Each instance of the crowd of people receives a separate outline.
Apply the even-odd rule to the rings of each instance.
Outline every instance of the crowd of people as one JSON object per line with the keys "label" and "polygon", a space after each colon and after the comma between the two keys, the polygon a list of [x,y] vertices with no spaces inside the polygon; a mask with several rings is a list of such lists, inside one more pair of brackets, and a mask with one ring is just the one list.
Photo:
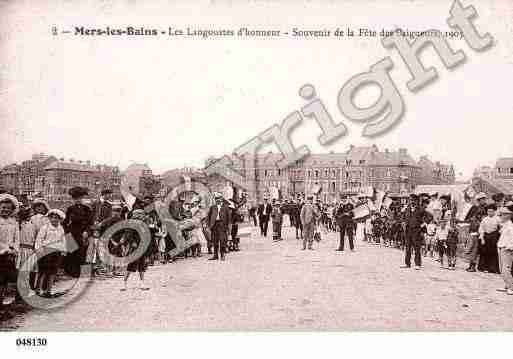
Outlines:
{"label": "crowd of people", "polygon": [[260,226],[260,235],[267,237],[268,225],[271,220],[274,241],[282,240],[282,228],[284,215],[289,217],[291,226],[295,227],[296,238],[302,240],[302,250],[313,250],[313,242],[321,240],[323,233],[339,231],[339,239],[337,251],[344,252],[346,240],[351,251],[355,251],[355,237],[370,244],[403,250],[405,254],[403,268],[412,268],[412,255],[415,269],[420,271],[423,258],[432,258],[438,262],[443,269],[456,270],[457,257],[467,257],[469,264],[467,272],[481,272],[501,274],[506,287],[498,289],[513,296],[513,275],[512,270],[513,240],[511,219],[513,212],[513,202],[502,193],[498,193],[489,198],[482,192],[469,199],[474,204],[464,213],[458,213],[454,202],[450,195],[420,193],[405,197],[389,198],[388,202],[383,201],[377,206],[374,198],[362,196],[351,198],[343,194],[338,203],[324,203],[313,196],[284,201],[264,199],[262,203],[249,209],[249,216],[255,226]]}
{"label": "crowd of people", "polygon": [[[69,192],[73,202],[64,210],[53,208],[42,197],[29,201],[25,198],[20,199],[9,193],[0,193],[0,307],[4,306],[4,299],[21,273],[26,272],[31,295],[53,297],[63,294],[54,290],[54,283],[59,274],[65,277],[77,278],[85,274],[93,280],[105,277],[124,277],[124,284],[121,290],[125,291],[131,273],[139,272],[141,290],[151,289],[145,284],[144,274],[149,266],[166,264],[178,259],[202,256],[203,250],[212,255],[211,260],[225,260],[226,253],[240,251],[240,240],[238,236],[238,225],[243,219],[240,212],[246,201],[244,197],[238,200],[226,199],[219,193],[214,193],[215,204],[207,206],[194,192],[180,194],[167,205],[168,214],[174,224],[175,232],[169,231],[157,209],[157,201],[163,206],[164,201],[149,195],[142,197],[134,196],[134,202],[121,201],[115,204],[111,190],[104,189],[98,199],[91,203],[86,202],[88,190],[82,187],[72,187]],[[148,229],[152,239],[140,256],[124,266],[119,261],[106,259],[128,257],[141,246],[141,237],[134,228],[124,228],[104,238],[107,230],[117,223],[127,219],[144,224]],[[17,289],[15,289],[15,302],[24,302]]]}
{"label": "crowd of people", "polygon": [[[283,201],[266,197],[259,205],[249,206],[244,195],[240,199],[226,198],[220,193],[214,193],[214,203],[206,204],[197,193],[182,193],[165,205],[171,226],[166,223],[158,209],[164,202],[151,196],[135,197],[132,203],[113,204],[111,191],[106,188],[92,205],[84,203],[89,191],[81,187],[73,187],[69,193],[74,202],[64,210],[53,208],[42,198],[35,199],[29,204],[8,193],[0,193],[0,307],[4,304],[9,282],[13,282],[21,271],[27,276],[30,289],[36,296],[51,297],[60,294],[53,290],[56,277],[60,272],[76,279],[84,274],[83,267],[91,269],[87,273],[93,279],[103,277],[125,277],[122,290],[126,290],[131,272],[139,273],[141,290],[149,290],[144,277],[148,266],[168,263],[180,258],[201,257],[205,250],[212,255],[209,260],[226,260],[227,253],[240,251],[239,224],[243,222],[246,208],[250,222],[259,227],[261,236],[268,237],[270,221],[273,242],[283,241],[283,222],[287,217],[303,250],[314,250],[314,243],[330,232],[338,232],[339,238],[336,251],[345,252],[347,240],[351,251],[355,251],[355,238],[371,244],[403,250],[405,254],[403,268],[412,268],[412,254],[415,270],[421,269],[423,258],[433,258],[444,268],[455,270],[457,256],[463,248],[469,261],[468,272],[476,271],[501,274],[506,285],[499,289],[513,296],[513,222],[513,203],[500,193],[489,198],[482,192],[473,197],[474,203],[465,214],[456,216],[456,208],[450,196],[434,194],[413,194],[406,198],[391,198],[378,204],[375,198],[361,196],[355,199],[343,194],[338,203],[324,203],[313,196]],[[134,253],[141,246],[141,239],[136,229],[126,228],[111,235],[106,240],[104,234],[114,225],[126,218],[147,226],[151,239],[143,254],[126,265],[107,260],[105,250],[112,256],[122,258]],[[15,301],[23,300],[17,292]],[[70,242],[76,245],[70,250]]]}

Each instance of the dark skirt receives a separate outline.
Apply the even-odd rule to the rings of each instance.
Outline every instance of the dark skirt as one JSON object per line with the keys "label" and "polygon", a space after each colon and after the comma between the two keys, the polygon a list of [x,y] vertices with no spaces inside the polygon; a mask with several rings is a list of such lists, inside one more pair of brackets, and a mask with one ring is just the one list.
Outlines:
{"label": "dark skirt", "polygon": [[499,267],[499,263],[497,245],[500,235],[499,231],[489,233],[485,233],[484,238],[485,244],[483,245],[480,244],[480,256],[478,266],[478,270],[483,271],[487,271],[491,273],[500,273]]}
{"label": "dark skirt", "polygon": [[140,258],[128,264],[127,269],[128,272],[145,272],[147,268],[147,262],[145,256],[141,256]]}
{"label": "dark skirt", "polygon": [[15,256],[11,254],[2,254],[0,257],[0,286],[4,286],[16,275],[16,271]]}
{"label": "dark skirt", "polygon": [[60,269],[61,261],[61,256],[59,252],[55,252],[46,255],[43,257],[39,259],[38,263],[39,273],[44,274],[50,275],[54,275],[57,274],[59,267]]}

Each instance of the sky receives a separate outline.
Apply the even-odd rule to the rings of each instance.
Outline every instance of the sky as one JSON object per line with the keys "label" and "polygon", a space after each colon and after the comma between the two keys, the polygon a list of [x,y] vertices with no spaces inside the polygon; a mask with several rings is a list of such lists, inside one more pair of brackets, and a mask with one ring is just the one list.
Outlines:
{"label": "sky", "polygon": [[[453,164],[462,179],[470,176],[476,166],[493,163],[499,157],[513,156],[511,85],[513,81],[513,2],[506,0],[463,1],[463,5],[474,5],[479,15],[474,22],[478,31],[491,33],[495,40],[494,46],[483,52],[475,52],[462,40],[449,40],[452,49],[465,52],[467,62],[448,71],[430,48],[421,57],[425,64],[437,68],[438,79],[415,94],[405,86],[411,76],[397,52],[383,47],[379,37],[309,38],[215,38],[120,36],[74,36],[75,25],[89,28],[122,27],[216,29],[237,29],[244,27],[260,30],[277,29],[283,31],[357,28],[425,30],[429,29],[450,30],[446,22],[452,2],[444,0],[386,1],[243,1],[231,3],[227,1],[42,1],[35,3],[26,1],[0,1],[0,165],[27,160],[33,153],[42,152],[61,157],[127,167],[130,163],[148,163],[156,174],[181,166],[202,166],[207,157],[228,153],[306,104],[298,95],[299,88],[306,83],[312,84],[334,120],[347,126],[348,134],[326,147],[316,141],[321,132],[315,121],[306,118],[290,135],[295,146],[307,145],[312,152],[346,151],[350,145],[377,145],[381,149],[407,148],[414,158],[427,154],[430,159]],[[337,96],[343,85],[354,75],[368,71],[370,66],[388,56],[395,64],[390,74],[407,108],[401,121],[391,132],[373,139],[362,138],[363,123],[349,121],[337,108]],[[373,86],[362,88],[355,100],[360,106],[371,105],[378,97],[380,92]],[[52,36],[52,26],[72,33]],[[262,151],[278,151],[274,145],[267,145]]]}

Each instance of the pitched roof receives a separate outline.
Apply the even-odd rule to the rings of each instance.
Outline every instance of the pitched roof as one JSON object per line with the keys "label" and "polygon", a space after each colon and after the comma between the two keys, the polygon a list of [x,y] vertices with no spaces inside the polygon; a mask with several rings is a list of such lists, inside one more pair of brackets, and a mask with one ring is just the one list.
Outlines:
{"label": "pitched roof", "polygon": [[5,174],[14,174],[18,173],[19,169],[19,166],[16,164],[11,164],[4,167],[5,168],[0,169],[0,173]]}
{"label": "pitched roof", "polygon": [[402,151],[398,151],[380,152],[376,152],[372,153],[372,158],[369,164],[377,166],[395,166],[404,165],[408,166],[419,167],[418,163],[406,152]]}
{"label": "pitched roof", "polygon": [[95,172],[95,168],[92,167],[86,164],[74,162],[56,161],[54,161],[45,167],[44,170],[66,170],[80,172]]}

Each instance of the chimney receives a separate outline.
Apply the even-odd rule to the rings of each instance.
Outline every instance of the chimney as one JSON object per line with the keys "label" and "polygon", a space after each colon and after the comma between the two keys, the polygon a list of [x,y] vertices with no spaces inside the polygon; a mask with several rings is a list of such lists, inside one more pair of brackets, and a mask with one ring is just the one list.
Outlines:
{"label": "chimney", "polygon": [[405,148],[401,148],[400,147],[399,152],[401,155],[406,155],[407,153],[407,149]]}
{"label": "chimney", "polygon": [[74,159],[72,158],[71,157],[69,161],[71,162],[74,162]]}

